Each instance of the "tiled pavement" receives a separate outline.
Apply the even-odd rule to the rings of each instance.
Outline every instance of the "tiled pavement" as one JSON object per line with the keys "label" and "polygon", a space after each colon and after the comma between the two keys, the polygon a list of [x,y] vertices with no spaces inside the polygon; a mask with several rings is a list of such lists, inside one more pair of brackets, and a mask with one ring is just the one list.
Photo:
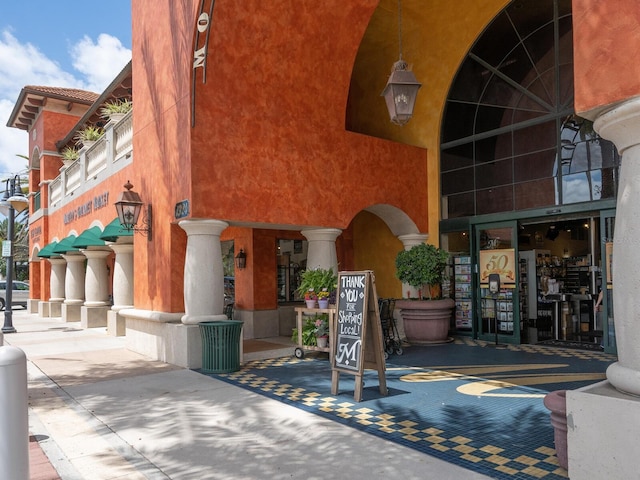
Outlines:
{"label": "tiled pavement", "polygon": [[353,378],[341,374],[339,395],[331,395],[331,370],[326,354],[311,354],[302,360],[290,357],[250,362],[237,372],[217,376],[233,384],[422,452],[493,478],[548,479],[567,478],[567,472],[559,466],[555,455],[553,429],[550,424],[549,415],[542,402],[547,391],[576,388],[605,379],[604,370],[616,357],[599,352],[529,345],[504,346],[498,349],[487,343],[463,337],[448,345],[406,348],[407,355],[391,357],[387,362],[386,382],[390,394],[382,396],[379,391],[379,380],[375,371],[366,371],[363,401],[355,402],[353,398]]}
{"label": "tiled pavement", "polygon": [[[392,355],[387,362],[387,383],[391,394],[381,398],[375,373],[366,372],[363,402],[354,402],[351,375],[341,375],[339,395],[330,395],[330,370],[326,357],[309,355],[303,362],[288,356],[270,360],[252,360],[237,372],[212,378],[145,358],[124,349],[124,339],[108,337],[102,329],[81,330],[76,324],[14,312],[14,323],[20,332],[6,337],[6,343],[21,347],[29,360],[30,434],[40,442],[30,442],[31,478],[58,478],[51,471],[52,464],[61,480],[125,479],[310,478],[361,478],[365,464],[368,480],[401,477],[407,479],[566,478],[566,473],[558,467],[553,448],[553,434],[541,399],[546,391],[576,387],[599,381],[614,357],[602,353],[524,345],[497,349],[467,338],[442,346],[406,348],[403,356]],[[36,446],[41,446],[51,461],[43,461]]]}

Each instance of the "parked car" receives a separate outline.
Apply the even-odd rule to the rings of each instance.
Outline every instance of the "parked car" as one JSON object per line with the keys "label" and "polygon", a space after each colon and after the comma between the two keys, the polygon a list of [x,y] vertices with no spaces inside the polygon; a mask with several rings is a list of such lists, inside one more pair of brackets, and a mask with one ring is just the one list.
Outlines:
{"label": "parked car", "polygon": [[[29,284],[25,282],[13,280],[12,285],[13,285],[12,292],[12,306],[22,306],[23,308],[27,308],[27,302],[29,298]],[[0,281],[0,310],[4,310],[6,305],[6,281]]]}

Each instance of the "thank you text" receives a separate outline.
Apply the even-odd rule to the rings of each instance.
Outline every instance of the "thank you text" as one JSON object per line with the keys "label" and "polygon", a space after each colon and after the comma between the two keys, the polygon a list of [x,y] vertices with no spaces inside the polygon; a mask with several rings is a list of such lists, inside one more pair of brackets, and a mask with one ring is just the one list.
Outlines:
{"label": "thank you text", "polygon": [[342,273],[339,280],[339,292],[337,300],[337,327],[335,347],[335,363],[336,367],[352,370],[359,370],[362,354],[362,343],[366,321],[365,302],[367,282],[367,276],[363,274],[346,274]]}

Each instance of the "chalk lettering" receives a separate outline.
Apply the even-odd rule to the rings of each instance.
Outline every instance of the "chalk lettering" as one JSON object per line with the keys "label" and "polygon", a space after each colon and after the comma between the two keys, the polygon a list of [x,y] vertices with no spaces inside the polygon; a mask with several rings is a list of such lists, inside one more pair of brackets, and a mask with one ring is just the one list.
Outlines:
{"label": "chalk lettering", "polygon": [[361,344],[361,340],[357,340],[357,341],[351,344],[347,343],[342,343],[338,345],[338,351],[336,357],[337,363],[342,364],[349,365],[351,361],[356,362],[357,360],[357,353],[359,349]]}

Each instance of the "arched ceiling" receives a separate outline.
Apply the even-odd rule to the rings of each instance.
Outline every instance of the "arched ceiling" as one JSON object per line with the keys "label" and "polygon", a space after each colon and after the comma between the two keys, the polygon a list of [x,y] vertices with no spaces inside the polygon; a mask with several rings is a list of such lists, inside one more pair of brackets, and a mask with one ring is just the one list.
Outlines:
{"label": "arched ceiling", "polygon": [[439,143],[439,127],[446,97],[454,75],[470,47],[486,26],[509,2],[508,0],[461,0],[454,2],[447,0],[401,0],[402,56],[422,84],[418,96],[413,118],[407,125],[400,127],[390,123],[384,100],[380,95],[386,84],[392,66],[399,56],[399,41],[398,0],[381,0],[371,19],[359,49],[354,66],[346,122],[347,129],[433,150]]}

